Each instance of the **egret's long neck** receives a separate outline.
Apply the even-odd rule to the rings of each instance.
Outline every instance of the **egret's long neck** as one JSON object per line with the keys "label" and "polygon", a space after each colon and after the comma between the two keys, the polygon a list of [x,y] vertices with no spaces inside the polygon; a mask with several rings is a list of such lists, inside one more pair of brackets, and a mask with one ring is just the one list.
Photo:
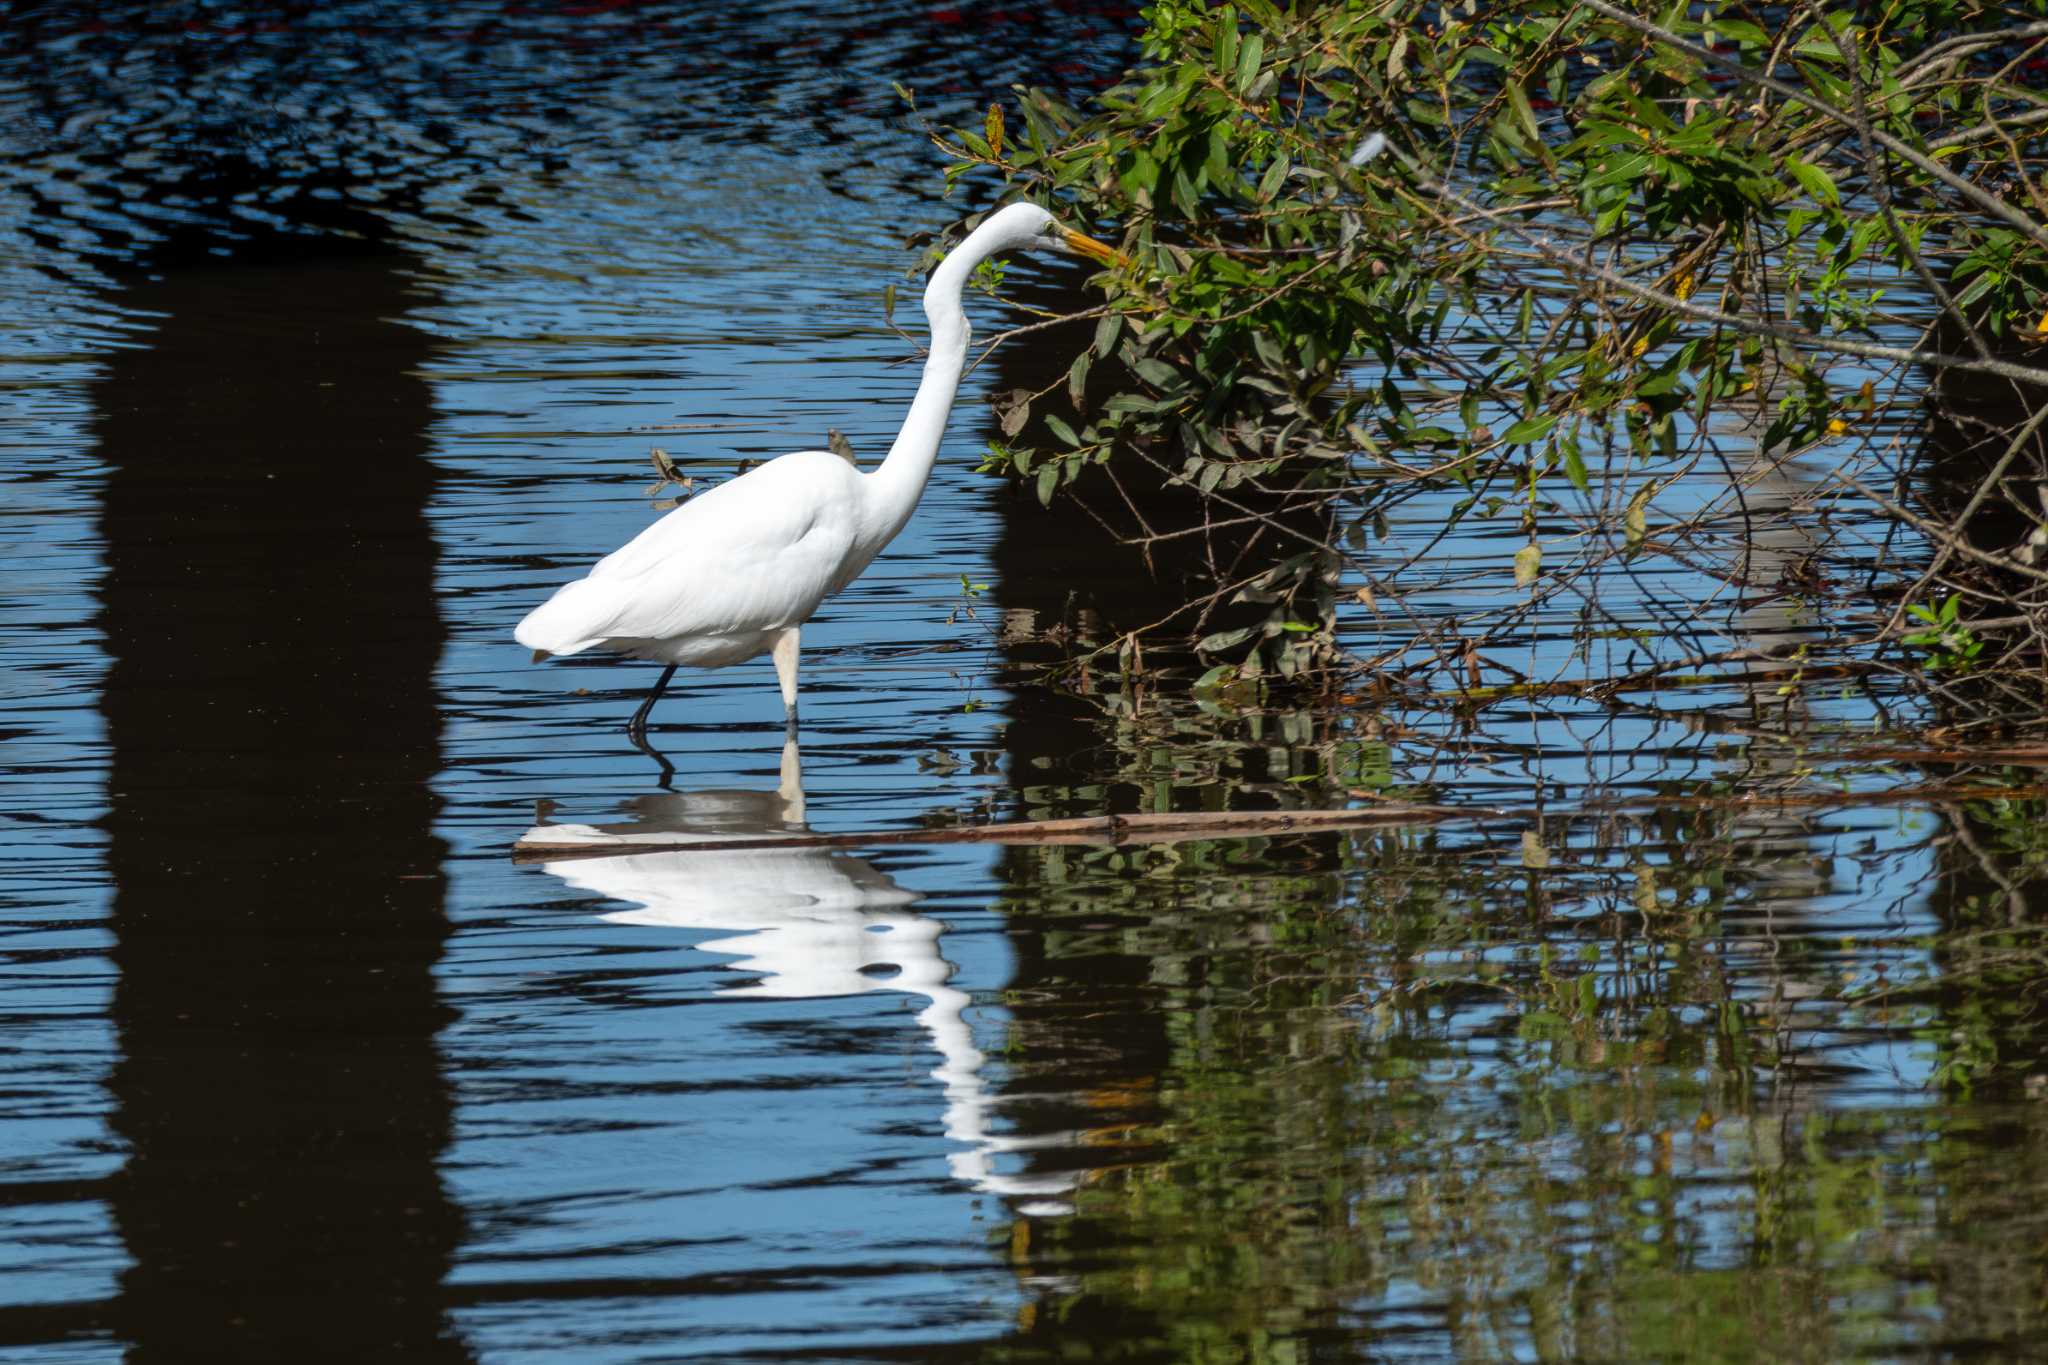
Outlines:
{"label": "egret's long neck", "polygon": [[932,276],[922,299],[930,331],[929,352],[920,384],[909,412],[884,462],[872,473],[872,505],[892,537],[909,518],[919,500],[935,460],[966,361],[971,331],[961,303],[966,280],[977,265],[1001,247],[986,223],[945,257]]}

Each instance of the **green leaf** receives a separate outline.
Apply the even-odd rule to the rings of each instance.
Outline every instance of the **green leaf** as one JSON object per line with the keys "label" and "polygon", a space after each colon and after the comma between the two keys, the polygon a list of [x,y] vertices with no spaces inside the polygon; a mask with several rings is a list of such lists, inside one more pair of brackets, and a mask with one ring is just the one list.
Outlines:
{"label": "green leaf", "polygon": [[1732,38],[1740,44],[1753,47],[1767,47],[1771,45],[1771,39],[1762,28],[1751,22],[1716,15],[1714,26],[1717,32],[1723,36]]}
{"label": "green leaf", "polygon": [[1257,197],[1261,200],[1269,200],[1279,191],[1290,169],[1291,163],[1286,155],[1278,155],[1271,160],[1261,178],[1257,190]]}
{"label": "green leaf", "polygon": [[1039,472],[1036,482],[1036,494],[1042,506],[1049,506],[1052,494],[1058,485],[1060,472],[1059,462],[1049,462]]}
{"label": "green leaf", "polygon": [[1823,168],[1798,158],[1788,158],[1784,167],[1816,201],[1831,206],[1839,206],[1839,191],[1832,177]]}
{"label": "green leaf", "polygon": [[1241,95],[1247,92],[1259,71],[1263,56],[1264,39],[1262,34],[1254,32],[1242,41],[1239,58],[1233,83],[1235,90]]}
{"label": "green leaf", "polygon": [[1245,627],[1236,629],[1217,632],[1204,637],[1197,642],[1196,649],[1202,652],[1214,652],[1231,648],[1244,642],[1252,636],[1255,628]]}
{"label": "green leaf", "polygon": [[1525,418],[1510,426],[1501,438],[1508,444],[1528,443],[1542,438],[1555,426],[1558,419],[1556,414],[1545,413]]}
{"label": "green leaf", "polygon": [[1271,371],[1284,374],[1291,369],[1280,340],[1267,330],[1262,329],[1251,334],[1253,349],[1260,361]]}
{"label": "green leaf", "polygon": [[1138,376],[1161,388],[1175,387],[1180,384],[1182,377],[1180,371],[1163,361],[1151,357],[1147,357],[1136,362],[1133,369]]}
{"label": "green leaf", "polygon": [[1532,149],[1546,161],[1550,159],[1534,112],[1525,89],[1520,81],[1509,81],[1506,86],[1507,98]]}
{"label": "green leaf", "polygon": [[1105,358],[1112,352],[1123,320],[1120,314],[1110,313],[1099,320],[1095,330],[1091,349],[1096,358]]}
{"label": "green leaf", "polygon": [[1208,135],[1207,152],[1203,167],[1203,175],[1209,185],[1222,186],[1232,183],[1229,138],[1228,130],[1220,123],[1211,128]]}
{"label": "green leaf", "polygon": [[1239,38],[1236,12],[1227,8],[1218,12],[1215,18],[1214,58],[1216,71],[1221,75],[1228,75],[1234,71],[1238,56]]}
{"label": "green leaf", "polygon": [[1793,51],[1798,55],[1843,66],[1845,61],[1838,42],[1834,35],[1817,26],[1808,30],[1793,46]]}
{"label": "green leaf", "polygon": [[1515,553],[1513,563],[1514,583],[1519,587],[1526,587],[1533,583],[1539,575],[1542,556],[1541,546],[1532,540]]}
{"label": "green leaf", "polygon": [[1068,423],[1056,414],[1047,413],[1042,416],[1046,426],[1056,438],[1069,447],[1078,447],[1081,443],[1078,437]]}
{"label": "green leaf", "polygon": [[1574,438],[1567,437],[1561,442],[1565,470],[1569,479],[1582,494],[1590,494],[1590,479],[1578,441]]}
{"label": "green leaf", "polygon": [[1092,360],[1092,352],[1084,350],[1077,355],[1069,369],[1067,386],[1070,400],[1078,412],[1084,405],[1087,378]]}

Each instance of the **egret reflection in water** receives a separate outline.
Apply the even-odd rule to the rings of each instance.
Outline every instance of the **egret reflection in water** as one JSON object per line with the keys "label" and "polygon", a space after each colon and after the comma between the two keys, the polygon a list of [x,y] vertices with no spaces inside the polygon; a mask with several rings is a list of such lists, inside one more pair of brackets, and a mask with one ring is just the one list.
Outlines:
{"label": "egret reflection in water", "polygon": [[[732,930],[733,935],[699,943],[699,950],[735,957],[734,967],[760,980],[717,990],[717,996],[793,1000],[851,996],[879,990],[903,991],[930,1001],[916,1016],[942,1060],[930,1074],[944,1086],[944,1134],[961,1147],[947,1158],[953,1175],[975,1189],[1017,1201],[1018,1212],[1044,1217],[1072,1212],[1064,1197],[1076,1182],[1072,1172],[1033,1174],[999,1171],[997,1160],[1007,1154],[1073,1145],[1080,1138],[1069,1131],[1029,1136],[991,1132],[997,1102],[980,1073],[985,1060],[964,1014],[973,997],[952,983],[955,968],[941,955],[942,922],[909,909],[920,897],[862,859],[831,847],[717,848],[550,860],[542,868],[577,889],[637,907],[602,915],[607,922],[692,930]],[[553,843],[625,845],[691,836],[710,841],[807,832],[798,751],[793,738],[785,743],[777,789],[671,792],[637,797],[625,804],[633,820],[607,825],[556,824],[540,826],[526,837]]]}

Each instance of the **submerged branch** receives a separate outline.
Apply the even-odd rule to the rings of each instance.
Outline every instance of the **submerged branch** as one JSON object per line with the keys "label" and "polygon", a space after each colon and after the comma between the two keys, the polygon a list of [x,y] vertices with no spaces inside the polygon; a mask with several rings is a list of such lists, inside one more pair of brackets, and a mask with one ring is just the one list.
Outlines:
{"label": "submerged branch", "polygon": [[515,863],[667,853],[854,847],[907,844],[1098,845],[1126,846],[1206,839],[1349,831],[1447,820],[1476,814],[1447,807],[1390,803],[1366,809],[1334,810],[1154,813],[1010,822],[936,829],[896,829],[835,833],[797,831],[751,835],[669,833],[609,834],[583,826],[538,826],[520,838],[511,851]]}

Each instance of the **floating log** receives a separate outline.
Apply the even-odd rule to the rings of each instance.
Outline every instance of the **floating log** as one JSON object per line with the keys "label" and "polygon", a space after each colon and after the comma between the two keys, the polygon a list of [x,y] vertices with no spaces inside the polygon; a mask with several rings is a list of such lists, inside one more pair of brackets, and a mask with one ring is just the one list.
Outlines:
{"label": "floating log", "polygon": [[904,844],[1100,845],[1117,846],[1176,842],[1199,839],[1342,831],[1439,821],[1485,813],[1435,806],[1385,803],[1366,809],[1246,812],[1201,812],[1097,816],[922,829],[915,828],[829,833],[795,831],[739,835],[662,830],[613,834],[584,826],[536,826],[513,846],[512,860],[519,863],[676,852],[861,847]]}

